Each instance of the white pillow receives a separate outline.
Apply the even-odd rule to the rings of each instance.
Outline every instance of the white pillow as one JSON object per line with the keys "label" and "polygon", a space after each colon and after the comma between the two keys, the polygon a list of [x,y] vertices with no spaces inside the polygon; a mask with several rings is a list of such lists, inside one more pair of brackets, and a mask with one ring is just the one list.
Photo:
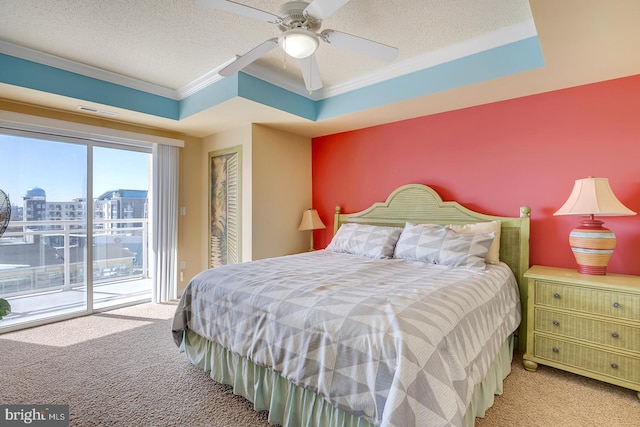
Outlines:
{"label": "white pillow", "polygon": [[485,259],[489,250],[491,244],[495,237],[495,233],[459,234],[450,229],[447,229],[447,234],[443,242],[437,261],[438,264],[456,267],[463,267],[482,270],[486,269]]}
{"label": "white pillow", "polygon": [[499,262],[500,239],[501,229],[501,223],[498,221],[491,221],[487,222],[483,222],[461,225],[452,224],[447,227],[459,234],[481,234],[494,232],[495,236],[490,246],[486,257],[485,262],[489,264],[498,264]]}
{"label": "white pillow", "polygon": [[446,226],[434,224],[414,224],[407,222],[399,238],[395,248],[394,255],[397,258],[416,261],[420,261],[428,263],[437,263],[439,254],[447,232]]}
{"label": "white pillow", "polygon": [[365,256],[373,258],[388,258],[393,256],[395,246],[402,229],[398,227],[377,226],[351,223],[344,223],[338,230],[325,250],[340,253],[346,253]]}

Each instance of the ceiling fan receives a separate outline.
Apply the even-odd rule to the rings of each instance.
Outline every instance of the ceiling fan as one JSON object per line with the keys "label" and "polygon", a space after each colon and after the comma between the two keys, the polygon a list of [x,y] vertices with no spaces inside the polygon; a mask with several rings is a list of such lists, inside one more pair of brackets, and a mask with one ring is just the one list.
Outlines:
{"label": "ceiling fan", "polygon": [[267,40],[236,59],[219,71],[220,75],[226,77],[231,76],[269,52],[277,46],[281,48],[287,55],[298,60],[306,87],[310,92],[322,88],[322,83],[315,53],[321,41],[385,61],[392,61],[398,56],[398,49],[390,46],[336,30],[326,29],[318,33],[322,24],[322,20],[328,17],[350,0],[313,0],[309,3],[304,1],[292,1],[284,3],[280,8],[279,15],[274,14],[228,0],[196,0],[199,4],[209,7],[230,12],[277,25],[282,32],[279,36]]}

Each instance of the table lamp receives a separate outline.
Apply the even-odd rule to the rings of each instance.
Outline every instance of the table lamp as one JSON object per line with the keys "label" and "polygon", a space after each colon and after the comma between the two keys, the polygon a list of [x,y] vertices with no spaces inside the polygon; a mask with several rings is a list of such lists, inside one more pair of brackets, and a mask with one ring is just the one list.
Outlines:
{"label": "table lamp", "polygon": [[326,228],[319,216],[317,210],[313,209],[309,209],[305,211],[304,210],[301,222],[298,229],[300,231],[306,231],[311,230],[310,246],[309,251],[314,251],[313,230]]}
{"label": "table lamp", "polygon": [[605,275],[607,266],[616,244],[616,238],[613,232],[602,226],[603,221],[597,220],[594,216],[624,216],[636,214],[621,203],[614,194],[610,186],[607,178],[588,177],[588,178],[576,180],[574,187],[567,201],[554,215],[583,215],[587,216],[578,227],[571,231],[569,238],[570,245],[578,265],[578,272],[585,274],[598,275]]}

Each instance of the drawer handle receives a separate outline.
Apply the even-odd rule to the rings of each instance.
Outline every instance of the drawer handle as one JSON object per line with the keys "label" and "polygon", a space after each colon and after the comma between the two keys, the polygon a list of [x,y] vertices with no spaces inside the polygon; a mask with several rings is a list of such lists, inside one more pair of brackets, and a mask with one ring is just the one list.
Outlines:
{"label": "drawer handle", "polygon": [[617,370],[619,366],[617,366],[619,365],[615,363],[611,363],[611,368]]}
{"label": "drawer handle", "polygon": [[619,339],[619,334],[615,332],[614,331],[611,335],[612,337],[617,339],[618,337]]}
{"label": "drawer handle", "polygon": [[560,325],[559,321],[555,320],[552,321],[554,322],[552,322],[555,327],[556,325],[556,327]]}
{"label": "drawer handle", "polygon": [[617,302],[615,302],[614,304],[613,302],[613,307],[616,308],[620,308],[621,306],[621,304]]}
{"label": "drawer handle", "polygon": [[553,297],[555,298],[553,299],[560,299],[560,294],[558,293],[554,293]]}
{"label": "drawer handle", "polygon": [[555,353],[559,353],[561,351],[557,348],[555,347],[551,350]]}

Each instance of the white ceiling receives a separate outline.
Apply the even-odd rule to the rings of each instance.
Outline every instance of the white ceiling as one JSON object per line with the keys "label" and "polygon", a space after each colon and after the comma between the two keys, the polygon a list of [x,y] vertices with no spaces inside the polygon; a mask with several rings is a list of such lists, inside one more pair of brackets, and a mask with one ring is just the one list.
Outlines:
{"label": "white ceiling", "polygon": [[[441,52],[501,30],[534,21],[546,62],[545,68],[452,90],[317,122],[313,122],[245,99],[235,98],[183,120],[175,121],[107,106],[94,106],[118,112],[117,120],[162,128],[200,137],[244,123],[263,123],[308,136],[317,136],[504,99],[633,74],[640,73],[639,40],[640,1],[634,0],[382,0],[351,0],[323,22],[322,29],[329,28],[353,34],[397,47],[401,53],[391,65],[323,43],[317,53],[324,89],[311,95],[315,99],[322,98],[377,75],[391,76],[400,65],[414,63],[435,52]],[[216,68],[280,32],[277,26],[202,6],[191,0],[0,0],[0,40],[12,46],[31,49],[128,78],[177,95],[189,91],[201,79],[216,79]],[[252,75],[307,96],[296,62],[288,61],[283,71],[283,53],[277,48],[246,70]],[[76,100],[0,83],[1,98],[72,111],[80,103]],[[277,0],[237,0],[243,4],[277,14],[282,1]]]}
{"label": "white ceiling", "polygon": [[[172,89],[178,90],[239,54],[243,54],[264,41],[281,33],[277,26],[200,4],[194,0],[48,0],[14,0],[2,2],[0,39],[26,47]],[[503,28],[530,20],[531,16],[527,0],[351,0],[322,23],[322,29],[336,29],[399,48],[398,62]],[[365,75],[386,65],[380,61],[323,43],[316,54],[325,86],[333,86]],[[282,69],[284,56],[279,48],[260,60],[260,64],[279,73],[285,72],[294,80],[301,82],[296,62],[288,59],[286,71]],[[277,14],[282,0],[238,0],[243,4]]]}

